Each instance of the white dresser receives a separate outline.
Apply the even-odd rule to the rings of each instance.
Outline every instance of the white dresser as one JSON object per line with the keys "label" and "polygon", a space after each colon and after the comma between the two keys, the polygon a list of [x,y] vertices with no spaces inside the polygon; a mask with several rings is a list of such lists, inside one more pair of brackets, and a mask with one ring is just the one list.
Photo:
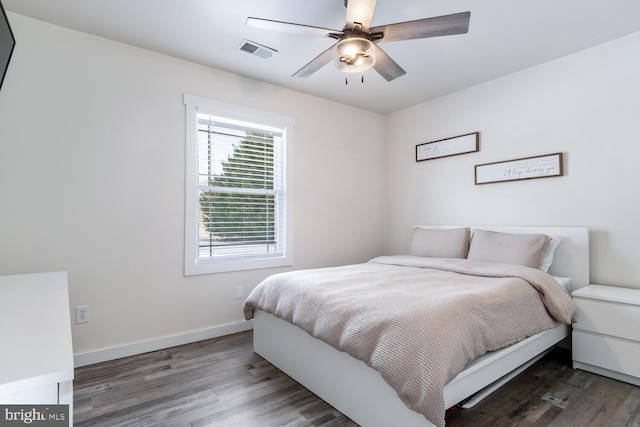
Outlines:
{"label": "white dresser", "polygon": [[69,405],[69,425],[72,426],[73,408],[73,378],[74,372],[67,276],[66,272],[47,273],[7,276],[0,276],[0,404],[40,405],[53,404],[62,404]]}
{"label": "white dresser", "polygon": [[573,292],[577,313],[577,322],[573,324],[572,347],[574,367],[640,386],[640,290],[608,286],[591,285]]}

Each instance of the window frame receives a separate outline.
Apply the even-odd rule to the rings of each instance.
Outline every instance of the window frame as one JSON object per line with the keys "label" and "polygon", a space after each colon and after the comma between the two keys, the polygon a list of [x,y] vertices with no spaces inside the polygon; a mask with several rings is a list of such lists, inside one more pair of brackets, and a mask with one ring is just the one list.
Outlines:
{"label": "window frame", "polygon": [[[185,276],[291,266],[293,262],[293,205],[292,201],[293,187],[292,173],[293,169],[293,131],[296,121],[292,117],[190,95],[184,93],[186,144],[185,202],[185,225],[184,272]],[[284,250],[282,256],[252,256],[245,258],[237,258],[199,259],[199,202],[198,159],[198,114],[202,114],[265,126],[283,129],[283,149],[284,160],[283,164],[284,184],[284,231],[285,235]]]}

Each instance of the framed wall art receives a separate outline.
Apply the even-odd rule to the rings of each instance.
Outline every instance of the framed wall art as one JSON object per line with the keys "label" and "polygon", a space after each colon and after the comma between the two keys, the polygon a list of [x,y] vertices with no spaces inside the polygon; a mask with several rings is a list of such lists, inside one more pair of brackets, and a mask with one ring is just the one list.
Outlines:
{"label": "framed wall art", "polygon": [[416,145],[416,162],[457,155],[479,151],[479,132],[476,132],[467,134],[435,141],[420,144]]}
{"label": "framed wall art", "polygon": [[544,155],[483,164],[475,165],[475,185],[491,183],[551,177],[563,176],[563,153],[553,153]]}

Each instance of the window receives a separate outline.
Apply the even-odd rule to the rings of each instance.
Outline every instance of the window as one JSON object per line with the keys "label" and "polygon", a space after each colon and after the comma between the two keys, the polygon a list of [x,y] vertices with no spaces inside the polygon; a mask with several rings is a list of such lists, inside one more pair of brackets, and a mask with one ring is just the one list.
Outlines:
{"label": "window", "polygon": [[185,275],[192,275],[292,265],[290,182],[291,143],[294,120],[291,118],[187,95],[185,95],[187,133],[185,257]]}

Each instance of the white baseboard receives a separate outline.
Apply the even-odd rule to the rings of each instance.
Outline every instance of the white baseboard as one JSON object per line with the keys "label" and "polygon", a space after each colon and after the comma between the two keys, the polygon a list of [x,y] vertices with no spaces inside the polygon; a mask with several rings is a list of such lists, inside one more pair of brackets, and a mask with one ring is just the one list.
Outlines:
{"label": "white baseboard", "polygon": [[74,365],[76,368],[89,365],[135,355],[199,341],[232,334],[248,330],[253,329],[253,322],[244,321],[237,323],[224,325],[186,333],[115,347],[74,355]]}

